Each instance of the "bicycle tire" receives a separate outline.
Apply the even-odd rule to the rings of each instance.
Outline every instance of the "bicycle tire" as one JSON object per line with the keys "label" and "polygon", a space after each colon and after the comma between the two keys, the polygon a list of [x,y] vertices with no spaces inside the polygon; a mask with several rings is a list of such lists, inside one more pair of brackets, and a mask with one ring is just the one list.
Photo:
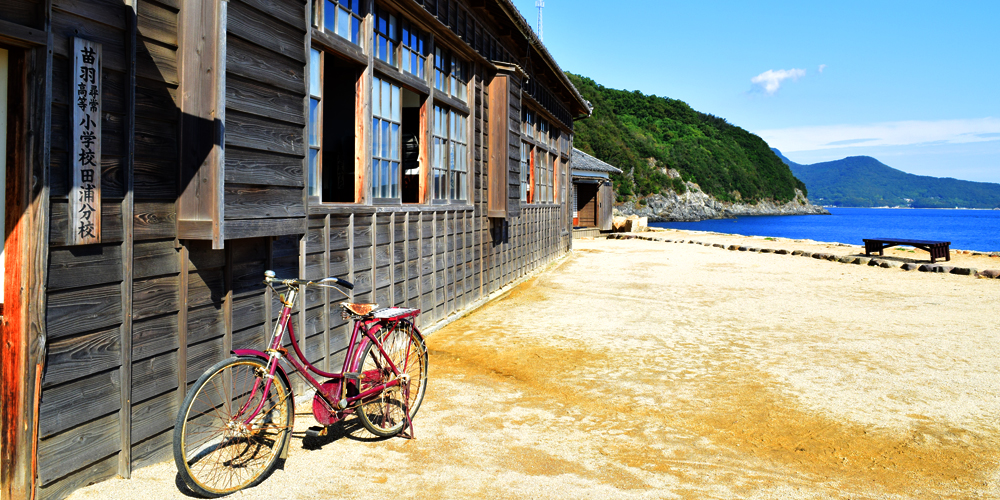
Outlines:
{"label": "bicycle tire", "polygon": [[[291,434],[294,408],[289,387],[281,377],[274,377],[268,395],[254,388],[263,388],[266,381],[266,361],[253,357],[233,357],[215,364],[199,377],[186,396],[178,415],[174,430],[173,446],[174,456],[179,475],[193,492],[206,497],[219,497],[259,484],[272,472]],[[254,410],[262,398],[266,398],[264,406],[252,422],[249,429],[237,424],[247,416],[245,409]]]}
{"label": "bicycle tire", "polygon": [[[409,418],[413,419],[422,403],[427,383],[427,354],[426,347],[422,339],[408,323],[399,323],[387,332],[379,331],[374,334],[383,343],[383,348],[400,371],[409,375]],[[395,386],[364,399],[356,412],[363,426],[374,435],[381,437],[391,437],[402,431],[407,424],[403,410],[403,395],[402,386]],[[394,375],[375,344],[369,342],[362,354],[360,366],[360,392],[382,383],[390,382]]]}

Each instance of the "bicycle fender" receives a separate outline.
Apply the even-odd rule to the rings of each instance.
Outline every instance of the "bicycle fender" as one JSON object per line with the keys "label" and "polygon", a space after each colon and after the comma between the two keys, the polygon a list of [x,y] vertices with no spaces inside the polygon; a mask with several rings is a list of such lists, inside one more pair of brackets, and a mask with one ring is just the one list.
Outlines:
{"label": "bicycle fender", "polygon": [[[235,349],[230,352],[237,356],[244,356],[260,358],[263,361],[267,362],[269,358],[268,355],[261,351],[253,349]],[[277,372],[288,389],[292,400],[294,403],[294,390],[291,385],[288,377],[281,363],[277,363]]]}

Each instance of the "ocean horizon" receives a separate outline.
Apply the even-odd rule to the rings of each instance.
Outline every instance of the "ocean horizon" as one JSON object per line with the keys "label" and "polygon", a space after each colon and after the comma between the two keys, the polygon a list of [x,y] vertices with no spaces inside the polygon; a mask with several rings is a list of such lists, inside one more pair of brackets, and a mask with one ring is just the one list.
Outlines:
{"label": "ocean horizon", "polygon": [[1000,210],[984,209],[892,208],[860,208],[824,207],[832,213],[828,215],[745,216],[731,219],[717,219],[694,222],[665,222],[649,223],[653,227],[705,231],[753,236],[789,238],[862,245],[865,238],[889,238],[949,241],[953,250],[968,250],[987,253],[1000,251]]}

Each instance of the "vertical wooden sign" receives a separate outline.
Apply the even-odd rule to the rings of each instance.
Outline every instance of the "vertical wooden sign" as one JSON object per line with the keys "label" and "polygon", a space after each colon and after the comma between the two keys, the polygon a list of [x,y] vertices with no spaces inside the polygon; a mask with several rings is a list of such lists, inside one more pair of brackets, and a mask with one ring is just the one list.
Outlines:
{"label": "vertical wooden sign", "polygon": [[72,182],[69,197],[69,215],[68,242],[72,245],[99,243],[101,232],[101,52],[101,44],[73,37],[73,77],[71,95],[73,103],[71,160]]}

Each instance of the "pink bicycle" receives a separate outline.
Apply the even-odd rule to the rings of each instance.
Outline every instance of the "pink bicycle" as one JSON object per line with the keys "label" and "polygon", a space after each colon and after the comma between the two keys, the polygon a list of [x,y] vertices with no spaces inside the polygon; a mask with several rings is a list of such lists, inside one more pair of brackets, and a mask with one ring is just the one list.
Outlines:
{"label": "pink bicycle", "polygon": [[[266,271],[264,284],[276,293],[275,284],[287,287],[286,294],[279,296],[283,305],[266,350],[234,349],[232,357],[215,364],[202,375],[189,390],[179,412],[174,431],[173,450],[178,471],[185,484],[195,493],[208,497],[223,496],[260,483],[272,472],[279,458],[286,458],[293,426],[294,397],[287,373],[281,361],[287,361],[315,390],[312,407],[316,420],[325,427],[341,420],[348,414],[355,414],[368,431],[379,437],[395,436],[406,429],[408,438],[413,436],[412,420],[423,399],[427,381],[427,351],[423,338],[413,323],[420,310],[405,308],[377,308],[376,304],[341,303],[343,318],[353,320],[353,329],[340,373],[328,373],[317,368],[303,355],[289,320],[297,297],[310,285],[329,287],[344,293],[339,287],[353,289],[353,283],[332,277],[316,281],[275,278],[274,271]],[[282,340],[286,329],[293,353],[283,347]],[[326,380],[321,383],[308,372]]]}

